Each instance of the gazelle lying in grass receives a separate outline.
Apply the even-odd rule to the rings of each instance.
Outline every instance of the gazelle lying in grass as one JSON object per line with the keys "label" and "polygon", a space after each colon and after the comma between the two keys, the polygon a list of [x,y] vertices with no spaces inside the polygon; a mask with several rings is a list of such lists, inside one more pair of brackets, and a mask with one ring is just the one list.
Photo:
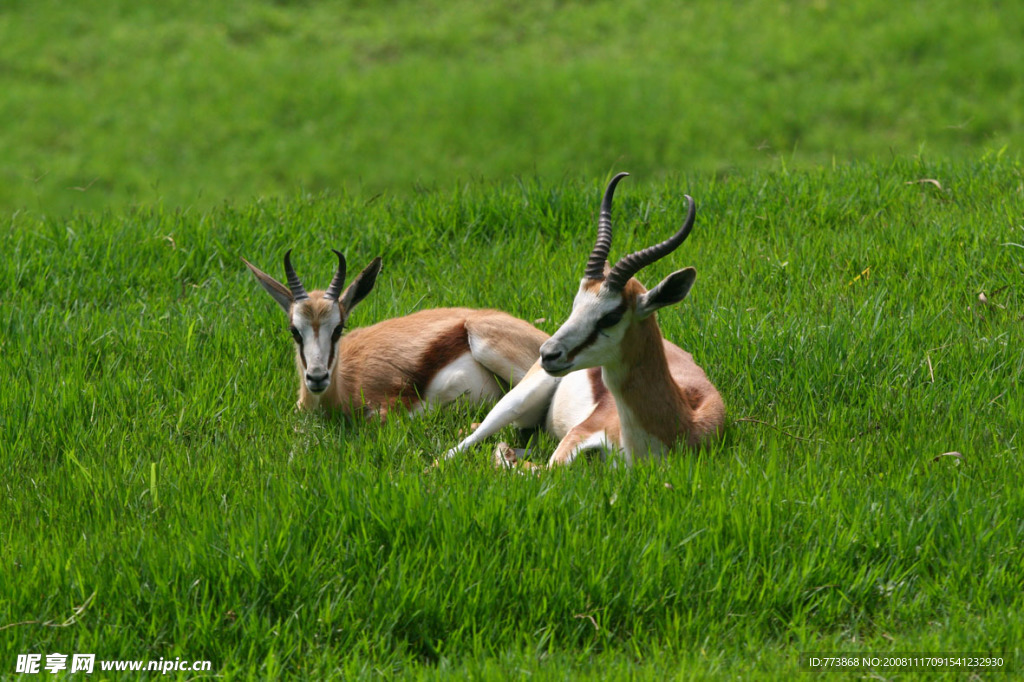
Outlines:
{"label": "gazelle lying in grass", "polygon": [[[561,441],[547,465],[568,464],[584,449],[621,450],[627,464],[649,453],[658,456],[678,442],[695,448],[721,433],[725,412],[722,398],[690,354],[662,338],[654,313],[661,308],[684,300],[695,279],[695,269],[691,267],[674,272],[648,292],[632,275],[672,252],[687,238],[695,222],[695,205],[688,195],[689,211],[682,228],[668,240],[620,259],[609,271],[606,263],[612,236],[610,213],[615,186],[627,173],[620,173],[609,182],[601,207],[597,239],[567,321],[540,348],[540,358],[521,383],[499,401],[474,433],[446,453],[447,458],[485,439],[512,421],[522,426],[537,425],[546,417],[546,429]],[[515,465],[515,453],[503,443],[494,454],[498,465]]]}
{"label": "gazelle lying in grass", "polygon": [[334,250],[340,264],[327,290],[307,292],[292,266],[289,250],[284,257],[287,287],[243,259],[262,286],[288,315],[290,332],[296,344],[296,363],[300,380],[298,408],[340,410],[347,415],[363,411],[383,417],[397,405],[414,412],[463,397],[476,401],[496,401],[507,386],[518,384],[538,356],[539,347],[549,336],[526,322],[499,311],[458,308],[428,309],[342,334],[352,309],[370,293],[381,267],[381,258],[376,258],[343,290],[347,267],[343,254]]}

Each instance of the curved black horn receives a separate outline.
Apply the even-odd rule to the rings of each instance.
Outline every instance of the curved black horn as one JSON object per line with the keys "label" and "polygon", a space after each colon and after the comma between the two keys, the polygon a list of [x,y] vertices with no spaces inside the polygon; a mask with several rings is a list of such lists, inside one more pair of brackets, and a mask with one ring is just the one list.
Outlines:
{"label": "curved black horn", "polygon": [[331,249],[337,255],[339,263],[337,270],[324,296],[325,299],[335,301],[340,297],[346,276],[346,260],[342,253],[337,250]]}
{"label": "curved black horn", "polygon": [[613,177],[606,189],[600,211],[597,240],[588,260],[585,272],[586,279],[593,280],[604,280],[604,269],[612,239],[611,212],[612,200],[615,188],[620,180],[630,174],[623,172]]}
{"label": "curved black horn", "polygon": [[607,279],[606,286],[614,290],[621,291],[632,276],[645,267],[671,253],[687,238],[694,224],[696,210],[694,201],[691,196],[685,195],[689,204],[688,213],[683,225],[672,237],[656,245],[641,250],[620,259],[612,269]]}
{"label": "curved black horn", "polygon": [[287,281],[293,300],[296,301],[307,299],[308,295],[301,281],[298,277],[290,261],[291,248],[285,254],[284,259],[284,263]]}

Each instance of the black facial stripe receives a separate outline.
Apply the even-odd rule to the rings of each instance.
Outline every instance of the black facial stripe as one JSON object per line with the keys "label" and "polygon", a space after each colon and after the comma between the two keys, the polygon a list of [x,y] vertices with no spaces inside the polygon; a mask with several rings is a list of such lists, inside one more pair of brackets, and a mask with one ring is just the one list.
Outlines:
{"label": "black facial stripe", "polygon": [[303,368],[303,369],[307,369],[307,364],[306,359],[304,353],[304,344],[300,343],[299,342],[298,347],[300,358]]}
{"label": "black facial stripe", "polygon": [[570,351],[567,356],[567,360],[574,360],[576,356],[595,341],[601,330],[595,328],[593,332],[579,345]]}
{"label": "black facial stripe", "polygon": [[328,367],[334,366],[333,364],[337,346],[340,341],[344,327],[344,316],[341,321],[335,328],[331,336],[331,345],[329,355]]}
{"label": "black facial stripe", "polygon": [[[626,311],[626,305],[624,301],[622,304],[612,311],[606,314],[599,319],[596,325],[599,329],[607,328],[613,326],[619,322]],[[610,319],[610,322],[605,322]]]}
{"label": "black facial stripe", "polygon": [[[595,325],[595,328],[591,334],[580,344],[569,352],[567,356],[568,360],[572,360],[587,347],[595,342],[599,334],[601,334],[603,330]],[[607,314],[618,313],[621,315],[625,313],[627,305],[624,301],[619,307]]]}

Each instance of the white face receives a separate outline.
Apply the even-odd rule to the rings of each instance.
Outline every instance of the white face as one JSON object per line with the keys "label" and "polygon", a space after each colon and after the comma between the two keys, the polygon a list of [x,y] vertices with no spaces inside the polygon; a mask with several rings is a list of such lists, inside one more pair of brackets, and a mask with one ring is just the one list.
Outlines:
{"label": "white face", "polygon": [[291,333],[296,343],[300,369],[307,388],[311,393],[318,395],[324,392],[329,387],[335,364],[338,360],[337,349],[344,325],[344,320],[338,303],[307,299],[292,305],[289,316]]}
{"label": "white face", "polygon": [[563,376],[572,371],[607,364],[617,359],[623,336],[631,323],[634,312],[621,292],[608,291],[601,283],[584,279],[575,298],[570,316],[555,333],[540,348],[541,363],[544,370],[553,376]]}

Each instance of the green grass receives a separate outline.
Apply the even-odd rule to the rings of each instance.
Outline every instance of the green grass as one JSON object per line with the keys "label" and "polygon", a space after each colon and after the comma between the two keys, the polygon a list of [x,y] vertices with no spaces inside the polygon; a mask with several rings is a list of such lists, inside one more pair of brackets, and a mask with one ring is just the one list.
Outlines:
{"label": "green grass", "polygon": [[493,471],[483,448],[428,474],[423,468],[483,412],[464,409],[375,425],[294,413],[296,379],[281,313],[241,265],[242,256],[277,274],[288,247],[308,284],[327,282],[335,262],[327,247],[343,248],[353,268],[383,254],[386,270],[352,320],[357,326],[433,305],[499,306],[553,331],[567,312],[590,245],[603,178],[466,183],[457,188],[368,201],[357,193],[231,203],[206,211],[149,207],[55,218],[24,211],[4,219],[0,250],[0,489],[0,676],[12,676],[17,653],[92,652],[99,658],[208,659],[225,679],[311,678],[401,673],[417,678],[535,676],[541,678],[783,678],[798,672],[800,652],[1003,652],[1022,664],[1024,480],[1020,465],[1024,359],[1024,167],[993,155],[964,162],[911,159],[788,170],[685,174],[664,180],[628,179],[617,196],[615,255],[668,236],[684,214],[684,191],[699,200],[697,230],[681,251],[643,273],[649,284],[682,265],[696,265],[699,279],[689,300],[659,316],[666,336],[693,352],[727,400],[730,425],[723,443],[697,457],[683,452],[627,470],[582,461],[567,470],[525,477]]}
{"label": "green grass", "polygon": [[[12,678],[19,653],[95,653],[99,659],[209,659],[223,679],[358,677],[600,679],[784,679],[798,673],[801,652],[1002,653],[1024,667],[1024,476],[1020,468],[1024,357],[1024,88],[1024,8],[1001,2],[611,2],[164,2],[8,0],[0,6],[0,519],[0,678]],[[699,201],[698,228],[682,250],[641,275],[648,284],[687,264],[700,271],[692,296],[659,317],[666,336],[693,353],[726,398],[730,422],[723,442],[698,456],[684,452],[628,470],[587,462],[532,478],[493,471],[485,447],[427,474],[423,469],[485,411],[463,408],[379,425],[294,413],[293,350],[279,310],[240,263],[243,256],[278,276],[287,247],[307,284],[326,285],[341,247],[354,270],[382,254],[386,269],[351,321],[359,326],[434,305],[498,306],[553,331],[567,313],[590,246],[603,180],[619,169],[634,173],[617,194],[615,256],[668,236],[684,215],[684,191]],[[881,671],[887,679],[933,678]]]}
{"label": "green grass", "polygon": [[329,190],[409,195],[418,187],[450,188],[469,180],[505,181],[515,174],[549,181],[600,176],[624,166],[646,178],[666,179],[671,173],[777,167],[781,158],[791,167],[918,154],[969,161],[989,150],[1019,158],[1024,140],[1024,92],[1018,75],[1024,59],[1024,5],[946,0],[811,2],[571,2],[483,3],[470,0],[367,2],[204,2],[193,0],[141,3],[122,0],[5,0],[0,18],[0,209],[64,215],[72,208],[104,209],[142,203],[209,208],[223,201]]}

